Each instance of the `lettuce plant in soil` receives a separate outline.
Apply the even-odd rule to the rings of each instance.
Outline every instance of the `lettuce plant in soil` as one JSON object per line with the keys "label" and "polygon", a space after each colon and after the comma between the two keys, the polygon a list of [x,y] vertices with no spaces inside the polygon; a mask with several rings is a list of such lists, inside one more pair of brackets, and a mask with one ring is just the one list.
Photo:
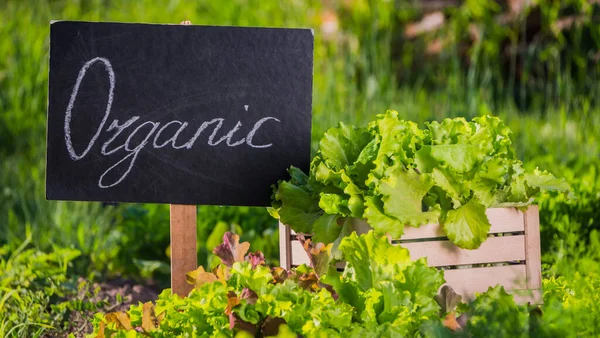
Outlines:
{"label": "lettuce plant in soil", "polygon": [[94,331],[89,337],[359,337],[559,337],[594,336],[600,333],[596,323],[600,322],[600,293],[598,276],[577,276],[572,281],[562,278],[545,280],[544,304],[542,308],[515,304],[514,299],[500,286],[490,288],[470,303],[463,303],[461,297],[444,285],[443,272],[427,266],[425,258],[412,262],[407,249],[390,244],[389,239],[372,231],[359,236],[354,233],[342,239],[339,248],[347,264],[342,272],[337,270],[331,254],[332,244],[326,245],[305,240],[303,245],[310,257],[310,266],[304,265],[287,271],[279,267],[266,266],[261,252],[248,253],[249,243],[239,243],[239,237],[230,233],[224,234],[224,243],[213,250],[223,262],[210,272],[201,267],[188,274],[188,279],[195,287],[186,298],[175,295],[168,289],[163,291],[156,302],[134,305],[126,312],[99,313],[94,316]]}
{"label": "lettuce plant in soil", "polygon": [[267,336],[294,337],[300,335],[308,337],[367,336],[404,336],[416,334],[428,322],[440,322],[440,307],[434,298],[444,281],[442,272],[427,266],[425,259],[412,262],[407,250],[389,243],[388,239],[372,232],[359,236],[353,234],[342,241],[340,249],[347,263],[343,272],[339,272],[331,265],[330,246],[314,245],[309,240],[304,243],[312,258],[311,265],[318,269],[304,265],[288,271],[278,267],[265,266],[262,252],[248,253],[249,243],[239,243],[239,237],[230,233],[225,234],[223,243],[214,250],[223,263],[209,273],[202,267],[188,274],[189,282],[195,284],[195,289],[186,297],[182,298],[165,289],[156,302],[132,306],[129,311],[96,315],[94,337],[171,337],[176,336],[199,337]]}
{"label": "lettuce plant in soil", "polygon": [[378,234],[389,234],[396,239],[402,236],[406,225],[416,227],[430,223],[440,223],[450,241],[462,248],[477,249],[486,238],[491,226],[485,212],[488,207],[525,207],[532,203],[535,196],[542,189],[566,191],[570,188],[565,181],[537,168],[531,171],[525,170],[521,161],[516,158],[512,147],[511,132],[499,118],[487,116],[478,117],[469,122],[462,118],[446,119],[441,122],[427,122],[422,130],[416,123],[399,119],[397,112],[389,110],[364,127],[340,124],[326,132],[319,143],[319,148],[307,175],[295,167],[289,169],[290,179],[278,182],[274,189],[271,214],[297,232],[314,234],[314,241],[326,243],[339,242],[340,238],[351,232],[348,220],[352,218],[365,219]]}

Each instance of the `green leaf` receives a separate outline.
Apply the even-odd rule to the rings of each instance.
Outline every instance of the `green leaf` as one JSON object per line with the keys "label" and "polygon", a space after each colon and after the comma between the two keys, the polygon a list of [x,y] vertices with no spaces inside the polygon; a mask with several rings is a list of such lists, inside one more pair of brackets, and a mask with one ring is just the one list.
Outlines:
{"label": "green leaf", "polygon": [[316,242],[320,242],[328,244],[333,242],[337,239],[340,234],[342,230],[342,226],[337,223],[340,215],[324,215],[317,219],[314,223],[314,235],[313,240]]}
{"label": "green leaf", "polygon": [[379,147],[375,161],[375,168],[371,171],[375,176],[370,180],[382,178],[386,168],[395,164],[400,164],[407,165],[411,163],[415,153],[417,145],[423,137],[423,131],[419,130],[417,126],[414,122],[399,120],[397,111],[389,110],[384,114],[377,116],[377,120],[371,123],[368,127],[380,138]]}
{"label": "green leaf", "polygon": [[477,249],[486,238],[491,226],[485,212],[487,208],[474,198],[462,206],[455,210],[448,211],[445,217],[442,218],[441,224],[445,232],[450,240],[459,247],[469,249]]}
{"label": "green leaf", "polygon": [[347,264],[346,271],[352,276],[351,279],[357,282],[359,287],[364,291],[370,288],[378,287],[378,282],[382,280],[389,279],[398,274],[403,267],[411,262],[408,250],[399,246],[394,246],[389,243],[387,237],[377,237],[373,231],[370,231],[366,234],[359,236],[354,232],[350,236],[343,239],[339,247]]}
{"label": "green leaf", "polygon": [[318,207],[318,198],[304,188],[285,181],[281,181],[275,193],[275,199],[282,202],[279,207],[277,213],[281,222],[292,227],[295,231],[303,233],[310,233],[312,230],[312,225],[318,218],[322,216],[324,212]]}
{"label": "green leaf", "polygon": [[365,299],[360,290],[357,282],[343,277],[334,266],[330,266],[325,276],[321,277],[321,282],[332,286],[334,290],[338,295],[340,300],[351,305],[355,310],[355,316],[363,312],[365,308]]}
{"label": "green leaf", "polygon": [[404,224],[415,226],[431,223],[435,223],[439,217],[439,208],[434,208],[429,211],[422,211],[423,199],[429,190],[433,187],[434,183],[430,176],[418,173],[413,170],[408,170],[401,167],[397,167],[389,176],[382,180],[378,190],[383,195],[382,199],[385,213],[397,219]]}
{"label": "green leaf", "polygon": [[379,196],[365,197],[365,206],[364,217],[368,223],[377,233],[382,234],[386,233],[392,236],[392,238],[400,238],[404,232],[404,224],[393,217],[386,214],[383,208],[383,202]]}
{"label": "green leaf", "polygon": [[468,198],[470,194],[470,186],[469,182],[464,180],[461,174],[456,173],[451,169],[444,167],[440,167],[438,168],[433,168],[431,175],[436,185],[446,192],[447,196],[451,198],[454,208],[460,207],[466,198]]}
{"label": "green leaf", "polygon": [[564,191],[570,190],[570,185],[563,179],[558,179],[552,174],[547,171],[542,171],[537,168],[531,173],[526,173],[525,178],[526,184],[530,187],[541,189]]}
{"label": "green leaf", "polygon": [[331,164],[333,169],[337,170],[342,169],[346,166],[353,164],[358,158],[362,151],[372,139],[371,135],[366,129],[340,123],[338,127],[329,129],[324,135],[319,144],[320,152],[324,160]]}
{"label": "green leaf", "polygon": [[329,193],[321,193],[319,202],[319,206],[325,213],[329,214],[346,216],[350,216],[350,211],[348,208],[348,201],[347,197],[339,194]]}
{"label": "green leaf", "polygon": [[459,173],[466,173],[474,170],[476,166],[480,164],[483,160],[485,153],[475,146],[468,144],[450,144],[448,145],[424,146],[417,152],[421,161],[427,160],[429,162],[424,166],[429,169],[444,164],[453,170]]}

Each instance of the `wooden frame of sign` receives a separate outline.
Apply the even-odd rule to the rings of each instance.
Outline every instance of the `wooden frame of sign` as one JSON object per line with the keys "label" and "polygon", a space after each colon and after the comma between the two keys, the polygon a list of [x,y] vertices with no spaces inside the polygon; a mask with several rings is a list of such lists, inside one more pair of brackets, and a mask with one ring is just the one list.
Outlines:
{"label": "wooden frame of sign", "polygon": [[[522,212],[515,208],[493,208],[486,211],[491,224],[490,236],[477,250],[467,250],[458,248],[446,238],[439,224],[431,224],[416,228],[407,226],[401,239],[393,239],[393,244],[399,244],[409,249],[412,259],[427,257],[428,264],[444,270],[446,282],[466,300],[474,299],[475,293],[485,292],[490,286],[501,285],[510,293],[514,295],[518,303],[542,304],[540,235],[539,226],[539,210],[537,206],[530,206],[526,212]],[[286,269],[303,264],[309,264],[308,255],[290,227],[280,223],[280,265]],[[358,233],[366,233],[369,229],[368,224],[362,220],[355,220],[353,226]],[[343,263],[337,267],[343,267]]]}

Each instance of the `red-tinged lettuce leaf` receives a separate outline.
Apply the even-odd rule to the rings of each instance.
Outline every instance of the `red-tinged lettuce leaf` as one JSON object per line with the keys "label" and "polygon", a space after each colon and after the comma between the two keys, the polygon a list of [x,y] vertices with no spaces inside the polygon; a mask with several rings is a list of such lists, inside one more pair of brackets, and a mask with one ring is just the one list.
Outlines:
{"label": "red-tinged lettuce leaf", "polygon": [[289,328],[286,324],[285,319],[278,317],[274,317],[268,316],[263,322],[261,326],[261,332],[262,336],[267,337],[278,337],[287,338],[285,337],[293,338],[297,338],[297,334],[294,334]]}
{"label": "red-tinged lettuce leaf", "polygon": [[254,268],[259,265],[263,265],[265,264],[265,260],[263,252],[257,251],[256,252],[248,254],[245,259],[246,259],[246,261],[250,262],[253,268]]}
{"label": "red-tinged lettuce leaf", "polygon": [[141,327],[144,332],[148,333],[155,330],[160,326],[160,322],[156,315],[154,311],[154,304],[151,302],[145,302],[142,307],[142,322]]}
{"label": "red-tinged lettuce leaf", "polygon": [[211,272],[206,272],[203,266],[199,266],[198,269],[194,270],[190,272],[186,273],[186,279],[188,283],[195,285],[197,289],[205,283],[211,283],[219,280],[217,276]]}
{"label": "red-tinged lettuce leaf", "polygon": [[257,293],[248,288],[244,288],[239,298],[244,300],[249,304],[254,304],[257,302],[258,298],[258,297]]}
{"label": "red-tinged lettuce leaf", "polygon": [[104,321],[108,324],[113,324],[115,328],[128,331],[133,330],[133,326],[131,324],[131,320],[128,314],[124,312],[120,311],[118,312],[113,312],[107,313],[104,317]]}
{"label": "red-tinged lettuce leaf", "polygon": [[388,176],[382,180],[377,190],[382,196],[383,206],[385,213],[397,219],[404,224],[417,227],[426,224],[437,222],[440,214],[438,205],[428,211],[423,211],[423,199],[428,192],[434,185],[432,178],[428,175],[420,174],[414,170],[405,168],[398,166]]}
{"label": "red-tinged lettuce leaf", "polygon": [[250,322],[244,321],[246,320],[241,319],[239,315],[235,313],[231,313],[230,315],[229,313],[229,323],[230,323],[229,327],[231,330],[240,331],[244,331],[248,333],[249,333],[250,337],[254,337],[255,336],[258,329],[257,325]]}
{"label": "red-tinged lettuce leaf", "polygon": [[459,304],[460,304],[462,300],[462,296],[457,294],[450,285],[444,285],[435,297],[436,302],[440,305],[442,313],[448,313],[454,311]]}
{"label": "red-tinged lettuce leaf", "polygon": [[[301,243],[303,248],[307,254],[309,258],[309,264],[315,271],[318,276],[324,275],[327,271],[332,260],[333,260],[332,253],[332,248],[334,244],[330,243],[326,245],[321,242],[314,242],[310,239],[305,239],[303,235],[298,235],[298,239]],[[343,227],[337,224],[335,225],[341,229]]]}
{"label": "red-tinged lettuce leaf", "polygon": [[273,277],[272,284],[277,284],[282,283],[289,278],[290,274],[287,270],[281,267],[272,267],[271,273]]}
{"label": "red-tinged lettuce leaf", "polygon": [[225,314],[229,315],[233,313],[233,308],[237,306],[241,303],[241,300],[239,299],[234,291],[229,291],[227,295],[227,306],[225,310]]}
{"label": "red-tinged lettuce leaf", "polygon": [[486,214],[486,208],[477,199],[473,198],[467,203],[455,210],[450,210],[442,219],[441,224],[446,234],[451,241],[460,248],[471,249],[477,249],[486,239],[491,226]]}
{"label": "red-tinged lettuce leaf", "polygon": [[250,244],[247,242],[239,243],[239,235],[228,232],[223,235],[223,243],[216,247],[212,252],[219,257],[224,264],[230,267],[236,262],[242,262],[246,259],[244,257],[249,250]]}

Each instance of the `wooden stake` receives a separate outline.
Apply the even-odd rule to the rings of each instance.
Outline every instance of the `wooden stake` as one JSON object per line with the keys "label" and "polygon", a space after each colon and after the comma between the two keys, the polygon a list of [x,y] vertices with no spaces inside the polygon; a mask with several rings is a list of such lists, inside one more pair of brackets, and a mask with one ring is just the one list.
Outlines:
{"label": "wooden stake", "polygon": [[186,273],[197,269],[197,246],[196,242],[197,236],[196,222],[197,218],[196,205],[178,205],[170,204],[170,230],[171,272],[171,284],[172,292],[181,296],[187,296],[194,286],[186,282]]}

